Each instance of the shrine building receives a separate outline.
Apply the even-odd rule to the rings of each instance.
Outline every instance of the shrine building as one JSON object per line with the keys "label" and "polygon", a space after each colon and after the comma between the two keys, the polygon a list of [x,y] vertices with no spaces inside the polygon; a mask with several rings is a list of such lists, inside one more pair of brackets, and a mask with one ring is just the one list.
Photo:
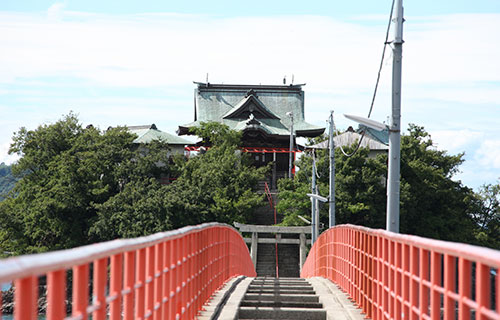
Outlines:
{"label": "shrine building", "polygon": [[[218,122],[226,125],[233,130],[242,131],[242,151],[252,153],[255,166],[264,166],[273,160],[273,170],[272,175],[269,179],[272,187],[276,188],[276,180],[288,175],[290,147],[290,132],[292,120],[295,137],[315,137],[321,135],[326,128],[307,123],[304,118],[304,92],[301,84],[293,85],[240,85],[201,83],[195,82],[194,103],[194,122],[179,126],[178,135],[188,135],[190,128],[199,126],[201,122]],[[294,140],[293,157],[299,151]],[[197,147],[187,147],[188,150],[195,150]]]}

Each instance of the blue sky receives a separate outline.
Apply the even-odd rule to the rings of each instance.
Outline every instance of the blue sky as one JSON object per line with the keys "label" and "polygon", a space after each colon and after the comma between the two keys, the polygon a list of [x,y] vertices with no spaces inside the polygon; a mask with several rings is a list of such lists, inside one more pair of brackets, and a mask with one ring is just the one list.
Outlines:
{"label": "blue sky", "polygon": [[[367,115],[382,48],[391,1],[364,0],[360,1],[214,1],[4,1],[0,3],[0,161],[10,162],[16,160],[7,151],[12,133],[22,126],[32,129],[40,124],[53,122],[73,110],[85,125],[91,123],[101,127],[155,123],[162,130],[173,133],[178,125],[193,121],[193,81],[204,81],[208,72],[211,83],[279,84],[285,75],[290,82],[293,74],[296,83],[306,83],[306,120],[323,126],[330,110],[335,110],[337,126],[344,129],[353,123],[341,117],[343,113]],[[500,4],[498,0],[461,1],[439,0],[404,1],[406,23],[404,27],[402,112],[403,128],[410,122],[424,126],[439,148],[454,154],[464,151],[466,160],[456,178],[474,189],[485,183],[495,183],[500,176]],[[390,113],[390,90],[391,56],[388,52],[384,64],[380,89],[372,118],[383,122]]]}

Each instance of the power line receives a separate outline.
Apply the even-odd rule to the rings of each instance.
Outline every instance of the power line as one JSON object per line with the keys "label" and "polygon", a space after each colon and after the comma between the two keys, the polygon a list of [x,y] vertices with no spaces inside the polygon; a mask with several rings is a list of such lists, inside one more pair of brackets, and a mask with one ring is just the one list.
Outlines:
{"label": "power line", "polygon": [[[381,58],[375,86],[368,114],[368,118],[370,118],[374,105],[377,93],[380,80],[381,73],[383,66],[383,60],[384,62],[386,48],[389,43],[388,40],[393,13],[394,8],[395,0],[392,1],[390,14],[388,24],[387,26],[385,39]],[[366,133],[366,129],[364,129],[356,147],[354,151],[350,154],[346,153],[341,144],[339,144],[340,149],[343,154],[347,157],[352,157],[359,149],[361,145],[363,139]],[[335,124],[332,118],[333,123],[329,124],[334,126],[334,134],[336,131]]]}
{"label": "power line", "polygon": [[386,48],[389,43],[388,40],[392,19],[395,0],[393,0],[392,3],[391,8],[390,15],[386,32],[385,40],[381,59],[378,72],[377,77],[376,83],[372,99],[370,109],[368,114],[368,118],[370,118],[373,108],[377,92],[380,79],[381,73],[383,67],[383,63],[385,55]]}

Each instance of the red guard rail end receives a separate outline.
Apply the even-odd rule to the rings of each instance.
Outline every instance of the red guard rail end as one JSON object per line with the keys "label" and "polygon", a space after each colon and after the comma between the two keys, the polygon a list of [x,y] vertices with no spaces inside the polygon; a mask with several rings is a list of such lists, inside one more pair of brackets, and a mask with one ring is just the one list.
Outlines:
{"label": "red guard rail end", "polygon": [[[0,261],[0,283],[13,281],[15,290],[14,307],[14,319],[36,319],[38,312],[38,294],[40,289],[39,282],[46,282],[47,308],[46,319],[86,319],[91,315],[93,320],[106,319],[193,319],[216,290],[231,278],[238,275],[255,276],[255,271],[246,245],[240,234],[230,226],[216,223],[209,223],[134,239],[123,239],[66,250],[48,253],[15,257]],[[66,303],[68,286],[72,287],[71,300],[72,311],[70,316],[66,314]],[[72,275],[68,277],[69,269]]]}
{"label": "red guard rail end", "polygon": [[367,317],[373,319],[447,319],[472,320],[500,319],[500,251],[469,245],[435,240],[350,225],[341,225],[332,228],[323,233],[311,249],[301,273],[301,277],[321,276],[334,282],[353,299]]}

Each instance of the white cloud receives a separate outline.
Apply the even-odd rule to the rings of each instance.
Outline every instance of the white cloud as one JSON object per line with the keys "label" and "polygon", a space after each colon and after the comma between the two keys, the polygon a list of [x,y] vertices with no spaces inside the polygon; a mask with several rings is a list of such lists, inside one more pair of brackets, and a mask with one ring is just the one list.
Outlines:
{"label": "white cloud", "polygon": [[16,155],[10,155],[9,156],[8,151],[10,147],[11,141],[10,141],[8,142],[7,142],[0,144],[0,163],[4,163],[9,165],[13,163],[19,159],[20,158]]}
{"label": "white cloud", "polygon": [[47,11],[47,15],[48,19],[52,21],[56,21],[60,20],[63,14],[63,11],[67,4],[58,2],[51,5]]}
{"label": "white cloud", "polygon": [[1,81],[31,77],[71,75],[106,85],[125,86],[141,86],[164,85],[201,79],[208,72],[212,81],[267,83],[278,83],[284,75],[294,73],[296,82],[322,83],[319,90],[327,83],[342,87],[354,87],[361,83],[370,84],[373,80],[361,76],[369,69],[375,70],[377,57],[367,52],[366,48],[380,48],[376,30],[323,17],[296,16],[292,17],[219,19],[201,16],[194,19],[190,16],[135,16],[121,17],[94,15],[82,17],[78,14],[66,12],[64,21],[55,22],[31,15],[4,15],[2,19],[0,40],[4,45]]}
{"label": "white cloud", "polygon": [[475,155],[475,159],[483,166],[491,168],[500,169],[500,140],[487,139],[482,142],[479,149]]}
{"label": "white cloud", "polygon": [[472,145],[476,145],[480,143],[481,139],[484,137],[484,133],[479,131],[467,129],[463,129],[459,130],[444,130],[432,131],[430,132],[432,139],[440,150],[446,150],[453,154],[465,151],[467,149]]}
{"label": "white cloud", "polygon": [[452,15],[418,18],[407,18],[406,29],[406,41],[404,50],[405,68],[409,71],[408,76],[405,80],[409,82],[438,83],[449,82],[500,81],[500,64],[496,63],[496,59],[500,54],[500,35],[492,30],[498,30],[500,26],[500,14],[457,14]]}
{"label": "white cloud", "polygon": [[[15,103],[8,104],[7,114],[11,114],[9,138],[15,121],[18,127],[58,118],[72,109],[79,112],[84,121],[112,125],[136,122],[152,122],[164,117],[163,124],[170,129],[181,123],[191,121],[192,114],[191,81],[204,81],[207,72],[211,83],[233,83],[278,84],[286,74],[288,80],[294,73],[295,83],[306,83],[306,119],[323,126],[329,110],[334,109],[339,130],[353,124],[342,117],[342,113],[367,114],[385,35],[386,19],[378,16],[346,22],[319,16],[291,16],[222,18],[200,15],[167,14],[116,15],[94,14],[66,11],[64,3],[57,2],[45,14],[0,12],[0,95],[24,99],[34,114],[26,116],[14,109]],[[500,105],[500,99],[500,32],[500,14],[465,14],[431,17],[406,17],[403,56],[403,123],[410,122],[426,126],[440,147],[454,153],[466,150],[469,155],[474,153],[480,140],[485,138],[484,126],[495,127],[499,113],[470,108],[478,104]],[[138,95],[122,97],[118,94],[58,97],[54,94],[58,89],[64,93],[69,79],[92,88],[165,88],[167,94],[158,98]],[[390,52],[388,51],[373,117],[382,122],[390,112]],[[474,160],[496,166],[498,158],[488,154],[473,156]],[[462,109],[451,109],[447,103],[465,104]],[[51,97],[44,93],[44,85],[51,87]],[[189,93],[179,95],[179,87]],[[14,93],[27,90],[27,95]],[[6,151],[1,148],[0,159]],[[45,106],[53,109],[40,111]]]}

